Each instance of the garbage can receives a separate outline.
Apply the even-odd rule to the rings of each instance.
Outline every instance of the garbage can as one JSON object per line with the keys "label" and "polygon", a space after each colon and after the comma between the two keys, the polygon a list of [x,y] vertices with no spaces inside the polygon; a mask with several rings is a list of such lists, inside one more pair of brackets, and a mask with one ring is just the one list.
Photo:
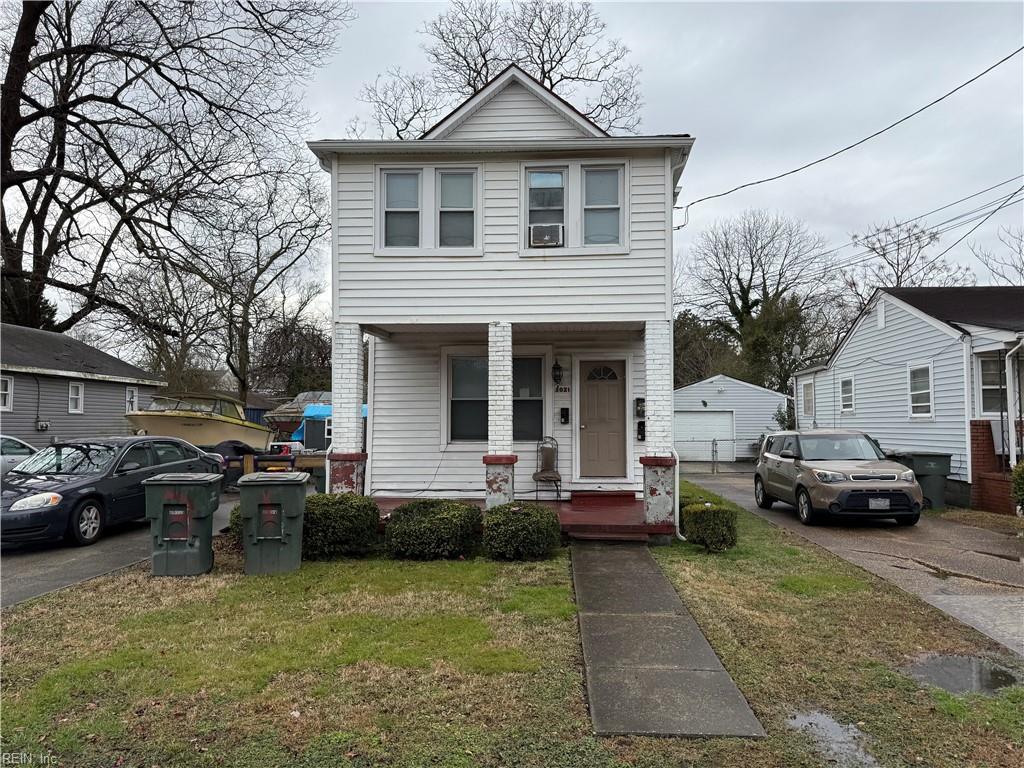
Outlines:
{"label": "garbage can", "polygon": [[308,472],[255,472],[238,479],[245,554],[245,573],[250,574],[272,574],[297,570],[301,563],[303,518]]}
{"label": "garbage can", "polygon": [[946,477],[950,474],[951,464],[951,454],[925,451],[906,451],[892,453],[891,458],[913,470],[924,495],[926,508],[941,509],[945,507],[945,493]]}
{"label": "garbage can", "polygon": [[207,573],[213,568],[213,514],[218,507],[221,475],[210,473],[165,473],[154,476],[143,481],[146,497],[146,516],[150,520],[152,544],[152,574],[159,576],[189,576]]}

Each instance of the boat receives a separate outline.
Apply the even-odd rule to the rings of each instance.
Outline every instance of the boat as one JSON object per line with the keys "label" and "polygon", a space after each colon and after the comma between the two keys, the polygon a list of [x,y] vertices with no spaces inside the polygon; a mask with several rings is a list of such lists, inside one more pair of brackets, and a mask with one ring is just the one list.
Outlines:
{"label": "boat", "polygon": [[302,423],[306,406],[312,404],[324,404],[329,405],[331,401],[331,393],[327,391],[307,391],[299,394],[292,400],[264,414],[264,420],[280,434],[282,439],[289,439]]}
{"label": "boat", "polygon": [[140,432],[151,435],[178,437],[198,446],[210,447],[227,440],[238,440],[259,451],[266,451],[274,433],[271,428],[245,420],[243,402],[220,394],[184,394],[154,396],[146,409],[129,412],[126,417]]}

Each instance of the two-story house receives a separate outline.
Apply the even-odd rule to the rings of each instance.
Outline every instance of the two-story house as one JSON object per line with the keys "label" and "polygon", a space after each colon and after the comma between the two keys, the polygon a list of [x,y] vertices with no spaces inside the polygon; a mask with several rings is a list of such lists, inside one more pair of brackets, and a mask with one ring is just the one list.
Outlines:
{"label": "two-story house", "polygon": [[[672,282],[672,207],[693,139],[687,135],[611,136],[514,65],[507,69],[415,141],[322,140],[309,145],[331,177],[334,319],[332,489],[386,497],[485,497],[489,506],[523,496],[554,499],[554,485],[534,486],[538,439],[555,437],[563,497],[598,491],[646,499],[647,521],[671,521],[673,499]],[[361,410],[365,335],[368,339],[366,441]]]}

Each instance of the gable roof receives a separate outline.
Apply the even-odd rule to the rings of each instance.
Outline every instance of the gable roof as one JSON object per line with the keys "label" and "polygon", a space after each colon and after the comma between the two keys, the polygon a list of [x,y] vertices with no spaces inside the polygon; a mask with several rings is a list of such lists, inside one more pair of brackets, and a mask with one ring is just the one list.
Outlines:
{"label": "gable roof", "polygon": [[677,392],[702,384],[718,380],[726,380],[742,386],[757,390],[785,399],[791,397],[789,395],[757,385],[723,374],[717,374],[702,380],[678,387],[673,391]]}
{"label": "gable roof", "polygon": [[3,370],[55,376],[163,386],[165,382],[145,371],[91,346],[68,335],[4,323],[0,328],[0,366]]}
{"label": "gable roof", "polygon": [[972,286],[962,287],[883,288],[880,290],[936,319],[962,330],[959,325],[973,325],[1009,331],[1024,331],[1024,287],[1014,286]]}
{"label": "gable roof", "polygon": [[518,66],[512,63],[474,94],[466,99],[419,137],[420,140],[433,140],[446,138],[451,132],[512,83],[518,83],[557,113],[570,124],[580,130],[583,136],[598,137],[610,135],[594,123],[569,102],[549,89]]}

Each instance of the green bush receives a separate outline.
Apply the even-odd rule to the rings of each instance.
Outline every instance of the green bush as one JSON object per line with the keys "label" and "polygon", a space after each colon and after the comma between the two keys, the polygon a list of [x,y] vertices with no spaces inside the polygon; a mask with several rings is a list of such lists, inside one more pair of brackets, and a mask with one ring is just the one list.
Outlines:
{"label": "green bush", "polygon": [[1024,461],[1015,465],[1012,476],[1012,494],[1016,502],[1019,507],[1024,507]]}
{"label": "green bush", "polygon": [[229,513],[229,529],[227,535],[229,540],[237,546],[241,547],[243,543],[243,528],[240,505],[236,504]]}
{"label": "green bush", "polygon": [[708,552],[721,552],[735,546],[737,542],[736,519],[736,510],[704,503],[692,503],[682,509],[682,523],[684,535],[689,542],[699,545],[703,545]]}
{"label": "green bush", "polygon": [[455,558],[472,553],[476,548],[482,522],[482,514],[479,508],[471,504],[457,501],[440,499],[423,499],[401,505],[392,512],[385,528],[385,546],[389,555],[395,558],[426,560],[442,558]]}
{"label": "green bush", "polygon": [[372,550],[377,542],[380,517],[377,505],[371,498],[352,494],[336,494],[316,493],[306,497],[303,526],[302,558],[309,560],[322,560],[348,555],[363,555]]}
{"label": "green bush", "polygon": [[483,549],[490,558],[502,560],[528,560],[545,558],[561,544],[561,530],[557,515],[553,509],[536,503],[514,502],[490,508],[485,515],[483,541]]}

